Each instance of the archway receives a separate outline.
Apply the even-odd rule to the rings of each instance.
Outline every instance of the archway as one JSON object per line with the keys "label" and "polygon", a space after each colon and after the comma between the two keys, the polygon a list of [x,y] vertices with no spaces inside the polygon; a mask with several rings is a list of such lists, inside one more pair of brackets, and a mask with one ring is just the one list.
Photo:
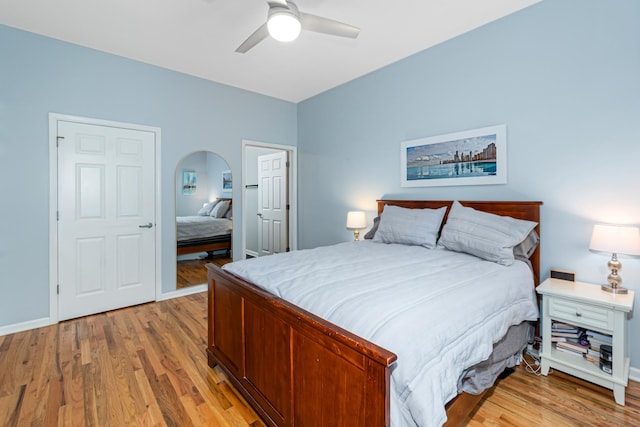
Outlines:
{"label": "archway", "polygon": [[207,151],[198,151],[185,156],[178,164],[175,171],[176,241],[176,290],[191,286],[206,284],[207,278],[205,263],[222,264],[231,261],[231,245],[233,232],[232,221],[232,176],[229,166],[225,160],[215,153]]}

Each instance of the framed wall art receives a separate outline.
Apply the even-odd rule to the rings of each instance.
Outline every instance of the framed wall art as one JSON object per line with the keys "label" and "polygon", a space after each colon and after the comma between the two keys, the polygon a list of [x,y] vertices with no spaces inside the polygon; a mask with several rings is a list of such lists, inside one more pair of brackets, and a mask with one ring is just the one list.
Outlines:
{"label": "framed wall art", "polygon": [[401,142],[401,187],[407,187],[506,184],[507,183],[506,125],[498,125],[489,127],[418,139]]}
{"label": "framed wall art", "polygon": [[227,170],[222,172],[222,187],[223,191],[228,192],[232,191],[232,176],[231,171]]}
{"label": "framed wall art", "polygon": [[182,195],[194,195],[196,191],[196,187],[197,173],[194,171],[183,171],[183,178]]}

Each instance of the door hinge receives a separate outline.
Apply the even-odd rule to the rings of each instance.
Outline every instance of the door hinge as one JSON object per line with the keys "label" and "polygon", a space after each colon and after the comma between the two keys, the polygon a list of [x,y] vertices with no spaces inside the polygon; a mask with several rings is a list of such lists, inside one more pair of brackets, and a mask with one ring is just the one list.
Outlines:
{"label": "door hinge", "polygon": [[56,220],[59,221],[59,216],[60,218],[59,212],[60,211],[56,211]]}
{"label": "door hinge", "polygon": [[286,210],[290,210],[290,206],[288,203],[286,206]]}
{"label": "door hinge", "polygon": [[290,163],[287,159],[285,166],[286,165],[287,168],[290,167]]}
{"label": "door hinge", "polygon": [[57,288],[57,294],[59,295],[60,286],[58,283]]}
{"label": "door hinge", "polygon": [[56,147],[59,147],[60,141],[61,140],[65,139],[64,138],[63,136],[57,136],[56,141]]}

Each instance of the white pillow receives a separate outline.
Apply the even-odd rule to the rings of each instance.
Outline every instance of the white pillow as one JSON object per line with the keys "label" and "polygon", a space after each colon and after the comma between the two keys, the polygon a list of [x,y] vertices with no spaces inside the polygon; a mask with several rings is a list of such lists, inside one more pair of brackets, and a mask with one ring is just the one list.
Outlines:
{"label": "white pillow", "polygon": [[215,207],[211,210],[210,216],[216,218],[223,218],[229,208],[230,204],[231,203],[227,200],[223,200],[218,202]]}
{"label": "white pillow", "polygon": [[211,212],[211,211],[219,201],[220,200],[215,200],[215,201],[205,204],[197,213],[197,215],[202,216],[209,216]]}
{"label": "white pillow", "polygon": [[476,210],[472,208],[462,206],[459,202],[455,201],[452,206],[437,245],[453,251],[468,253],[484,259],[508,266],[514,262],[514,247],[523,241],[536,226],[536,222],[515,219],[507,216],[502,216]]}
{"label": "white pillow", "polygon": [[444,215],[446,211],[446,207],[435,209],[412,209],[389,205],[385,205],[379,221],[378,228],[372,240],[373,242],[394,243],[423,246],[427,248],[435,248],[438,234]]}

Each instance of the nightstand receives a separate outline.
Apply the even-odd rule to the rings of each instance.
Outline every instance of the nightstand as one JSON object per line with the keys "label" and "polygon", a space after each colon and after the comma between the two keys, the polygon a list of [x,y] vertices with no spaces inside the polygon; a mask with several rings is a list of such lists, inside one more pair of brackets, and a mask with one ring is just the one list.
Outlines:
{"label": "nightstand", "polygon": [[[537,288],[537,292],[542,295],[542,338],[541,367],[543,375],[548,375],[550,367],[613,390],[616,403],[625,405],[625,391],[628,381],[630,364],[628,356],[627,315],[633,309],[634,292],[630,290],[628,294],[613,294],[602,291],[600,285],[554,279],[547,279]],[[603,372],[597,364],[591,362],[579,355],[562,352],[552,346],[551,336],[552,320],[569,324],[592,331],[612,336],[612,373]]]}

